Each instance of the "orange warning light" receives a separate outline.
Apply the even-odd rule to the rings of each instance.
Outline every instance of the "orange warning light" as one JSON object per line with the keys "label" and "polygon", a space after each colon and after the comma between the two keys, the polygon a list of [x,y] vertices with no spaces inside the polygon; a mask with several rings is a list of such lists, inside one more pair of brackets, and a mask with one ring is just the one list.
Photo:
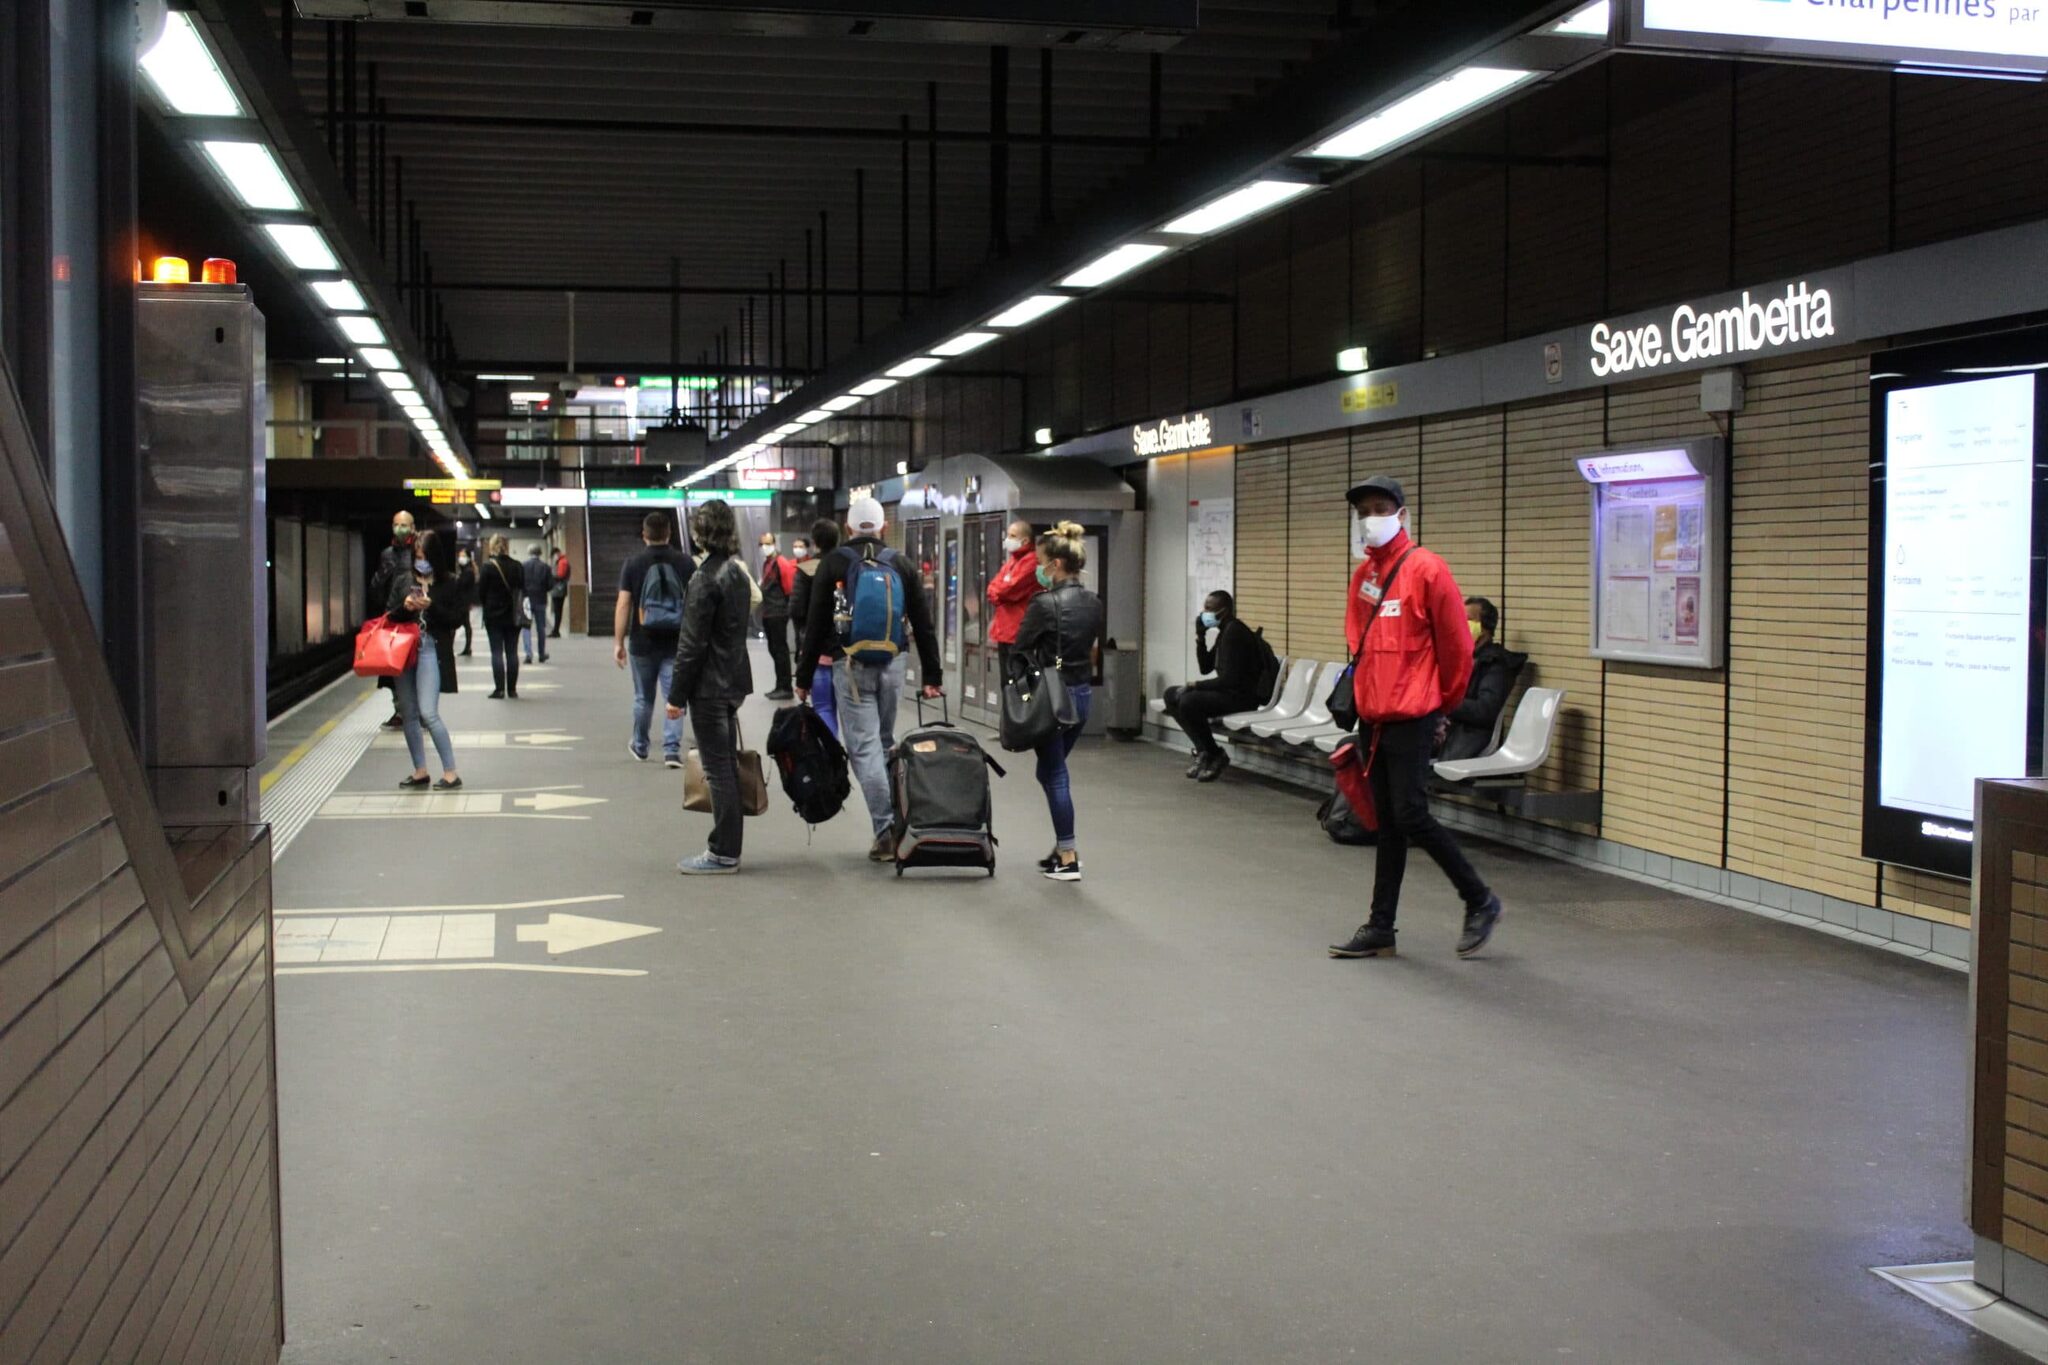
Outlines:
{"label": "orange warning light", "polygon": [[190,284],[189,262],[185,259],[173,256],[160,256],[153,261],[151,280],[157,284]]}
{"label": "orange warning light", "polygon": [[237,270],[234,261],[224,258],[208,258],[202,263],[202,281],[209,284],[235,284],[237,280]]}

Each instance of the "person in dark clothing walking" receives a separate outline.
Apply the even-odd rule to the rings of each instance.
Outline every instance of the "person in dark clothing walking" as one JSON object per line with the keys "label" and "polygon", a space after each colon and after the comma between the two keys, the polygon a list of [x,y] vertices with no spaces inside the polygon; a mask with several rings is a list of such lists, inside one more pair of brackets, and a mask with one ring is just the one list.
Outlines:
{"label": "person in dark clothing walking", "polygon": [[1231,762],[1214,737],[1213,722],[1219,717],[1258,708],[1267,700],[1261,685],[1266,667],[1267,649],[1254,630],[1238,618],[1232,593],[1219,590],[1210,593],[1196,622],[1197,667],[1207,676],[1181,687],[1169,688],[1165,694],[1166,714],[1181,726],[1193,745],[1187,777],[1204,782],[1215,782]]}
{"label": "person in dark clothing walking", "polygon": [[1062,522],[1038,538],[1036,580],[1045,590],[1032,597],[1025,609],[1012,646],[1013,656],[1023,656],[1044,669],[1058,669],[1072,708],[1073,722],[1060,727],[1036,750],[1036,776],[1046,795],[1055,837],[1054,851],[1039,864],[1048,879],[1064,882],[1081,881],[1082,867],[1078,852],[1068,759],[1086,724],[1092,702],[1092,679],[1099,661],[1105,616],[1102,599],[1082,586],[1079,577],[1086,565],[1084,529],[1073,522]]}
{"label": "person in dark clothing walking", "polygon": [[[374,612],[384,613],[394,583],[411,572],[414,555],[415,519],[410,511],[400,511],[393,516],[390,541],[382,550],[371,580],[367,601]],[[377,687],[394,691],[392,715],[382,724],[388,729],[399,729],[404,722],[397,708],[394,681],[388,678],[379,678]]]}
{"label": "person in dark clothing walking", "polygon": [[759,579],[761,595],[760,616],[774,670],[774,686],[766,695],[767,700],[780,702],[792,699],[792,665],[789,630],[798,562],[780,554],[773,533],[762,535],[760,544],[763,557]]}
{"label": "person in dark clothing walking", "polygon": [[740,551],[737,525],[729,503],[712,499],[691,512],[690,528],[694,544],[705,557],[689,581],[668,699],[667,717],[678,720],[687,708],[713,806],[713,826],[705,852],[678,862],[678,871],[688,876],[736,873],[740,863],[744,826],[739,783],[737,712],[753,687],[748,642],[753,587],[737,557]]}
{"label": "person in dark clothing walking", "polygon": [[540,664],[548,662],[548,603],[554,579],[553,568],[544,556],[543,546],[537,543],[531,546],[522,571],[522,582],[530,623],[530,634],[522,637],[525,663],[534,663],[536,647]]}
{"label": "person in dark clothing walking", "polygon": [[[792,594],[792,619],[795,623],[798,648],[802,647],[819,569],[823,561],[840,544],[840,528],[835,521],[825,517],[813,523],[811,539],[816,553],[800,558],[795,589]],[[835,736],[839,735],[832,675],[833,662],[843,654],[834,640],[823,655],[817,658],[797,657],[792,668],[796,679],[810,678],[810,703]]]}
{"label": "person in dark clothing walking", "polygon": [[1442,762],[1479,757],[1489,751],[1498,722],[1515,683],[1528,660],[1527,654],[1507,650],[1495,639],[1501,614],[1493,603],[1482,597],[1466,598],[1468,626],[1475,643],[1472,678],[1464,700],[1446,714],[1447,732],[1435,755]]}
{"label": "person in dark clothing walking", "polygon": [[[688,585],[697,568],[694,558],[672,546],[673,524],[668,512],[649,512],[643,520],[643,551],[629,559],[622,568],[614,618],[614,658],[618,666],[631,671],[634,699],[628,752],[637,762],[648,759],[651,723],[655,705],[666,695],[672,679]],[[664,763],[671,768],[682,768],[680,718],[665,718],[662,733]]]}
{"label": "person in dark clothing walking", "polygon": [[[454,790],[462,786],[449,733],[439,714],[439,696],[458,692],[452,645],[455,631],[466,611],[466,595],[456,568],[453,537],[449,532],[431,531],[418,539],[415,562],[390,585],[386,616],[395,621],[420,624],[420,648],[412,666],[393,680],[413,772],[398,785],[405,790]],[[433,781],[427,768],[423,732],[431,738],[442,768],[442,778]]]}
{"label": "person in dark clothing walking", "polygon": [[491,657],[494,688],[489,699],[518,698],[520,612],[524,600],[522,571],[518,562],[510,556],[507,537],[495,533],[485,542],[486,558],[478,572],[478,594]]}

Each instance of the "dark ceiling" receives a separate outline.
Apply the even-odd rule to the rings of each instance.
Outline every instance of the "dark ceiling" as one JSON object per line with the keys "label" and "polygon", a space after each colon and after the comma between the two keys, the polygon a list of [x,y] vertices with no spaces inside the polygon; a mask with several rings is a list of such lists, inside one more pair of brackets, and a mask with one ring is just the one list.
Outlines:
{"label": "dark ceiling", "polygon": [[[865,171],[865,325],[870,333],[898,317],[902,282],[903,156],[899,119],[922,132],[933,87],[939,128],[937,284],[942,292],[972,275],[992,257],[990,119],[995,57],[987,45],[693,35],[652,29],[496,26],[432,21],[282,22],[306,110],[327,125],[330,47],[336,67],[336,108],[344,105],[350,45],[356,69],[358,203],[369,212],[373,129],[381,129],[387,186],[401,173],[435,277],[441,293],[456,350],[465,360],[564,369],[568,359],[568,306],[559,285],[649,286],[649,293],[579,293],[574,317],[577,366],[659,368],[670,352],[668,281],[673,257],[685,288],[761,291],[786,262],[791,287],[803,287],[806,234],[828,214],[830,285],[849,292],[855,283],[856,171]],[[1204,0],[1197,31],[1159,55],[1160,137],[1168,142],[1243,105],[1394,4],[1339,0]],[[1054,137],[1050,193],[1056,222],[1148,159],[1154,58],[1146,52],[1067,47],[1052,55]],[[1040,49],[1008,48],[1008,233],[1019,244],[1040,224]],[[722,330],[738,338],[744,295],[690,294],[681,305],[680,351],[687,362],[714,350]],[[927,241],[927,142],[911,144],[909,280],[913,312],[932,277]],[[843,294],[830,303],[834,354],[854,344],[855,301]],[[803,365],[801,298],[791,306],[791,363]],[[765,342],[766,301],[756,302],[756,335]],[[404,253],[391,233],[392,274]]]}

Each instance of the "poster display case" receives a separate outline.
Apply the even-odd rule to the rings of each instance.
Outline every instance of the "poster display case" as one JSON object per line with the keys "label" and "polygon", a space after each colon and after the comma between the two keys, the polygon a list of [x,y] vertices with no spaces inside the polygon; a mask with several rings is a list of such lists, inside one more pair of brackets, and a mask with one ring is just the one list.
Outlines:
{"label": "poster display case", "polygon": [[1578,457],[1577,464],[1591,495],[1591,654],[1604,660],[1711,669],[1723,666],[1726,629],[1726,463],[1722,441],[1709,438],[1614,449]]}

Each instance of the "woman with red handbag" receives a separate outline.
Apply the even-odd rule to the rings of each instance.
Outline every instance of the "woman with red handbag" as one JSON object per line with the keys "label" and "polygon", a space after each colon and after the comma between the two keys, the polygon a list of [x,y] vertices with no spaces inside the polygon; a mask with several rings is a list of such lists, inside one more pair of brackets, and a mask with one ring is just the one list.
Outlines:
{"label": "woman with red handbag", "polygon": [[[467,590],[458,574],[453,533],[434,529],[419,538],[411,571],[396,575],[385,615],[394,623],[418,622],[420,629],[419,649],[413,664],[392,681],[414,772],[398,785],[405,790],[455,790],[462,786],[449,733],[439,714],[439,695],[457,692],[453,635],[467,615]],[[426,766],[425,737],[430,735],[442,768],[441,779],[433,780]]]}

